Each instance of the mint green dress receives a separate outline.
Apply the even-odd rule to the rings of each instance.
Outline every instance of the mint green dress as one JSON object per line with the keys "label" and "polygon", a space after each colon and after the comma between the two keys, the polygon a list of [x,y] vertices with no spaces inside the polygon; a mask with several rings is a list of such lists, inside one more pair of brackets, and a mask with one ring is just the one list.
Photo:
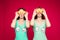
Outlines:
{"label": "mint green dress", "polygon": [[18,24],[18,19],[16,22],[15,32],[16,34],[15,40],[28,40],[27,36],[26,25],[26,21],[24,21],[24,24],[20,25],[22,24]]}
{"label": "mint green dress", "polygon": [[[35,19],[34,24],[34,36],[33,40],[47,40],[45,33],[46,26],[46,22],[45,19],[43,23],[42,21],[42,23],[38,25]],[[43,30],[44,30],[44,31],[43,32]]]}

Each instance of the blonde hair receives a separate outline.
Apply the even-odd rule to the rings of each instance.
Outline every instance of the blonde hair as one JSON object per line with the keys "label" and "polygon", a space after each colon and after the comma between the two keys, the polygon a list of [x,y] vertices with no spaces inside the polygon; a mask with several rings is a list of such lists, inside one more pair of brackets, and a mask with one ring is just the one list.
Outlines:
{"label": "blonde hair", "polygon": [[20,16],[20,14],[25,14],[26,12],[27,11],[23,8],[19,8],[17,11],[17,12]]}
{"label": "blonde hair", "polygon": [[36,8],[36,13],[43,13],[43,12],[42,8]]}

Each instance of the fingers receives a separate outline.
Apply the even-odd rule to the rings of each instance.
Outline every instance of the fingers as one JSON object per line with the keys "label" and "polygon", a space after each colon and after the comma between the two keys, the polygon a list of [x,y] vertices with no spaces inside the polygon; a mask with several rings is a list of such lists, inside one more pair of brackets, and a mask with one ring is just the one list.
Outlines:
{"label": "fingers", "polygon": [[46,12],[44,8],[42,8],[43,12]]}
{"label": "fingers", "polygon": [[25,16],[26,20],[28,17],[28,12],[26,11]]}
{"label": "fingers", "polygon": [[28,12],[26,10],[26,16],[28,16]]}
{"label": "fingers", "polygon": [[16,10],[15,15],[16,18],[19,16]]}
{"label": "fingers", "polygon": [[46,10],[43,8],[42,7],[43,13],[41,14],[46,15]]}
{"label": "fingers", "polygon": [[27,16],[28,14],[27,10],[25,15]]}

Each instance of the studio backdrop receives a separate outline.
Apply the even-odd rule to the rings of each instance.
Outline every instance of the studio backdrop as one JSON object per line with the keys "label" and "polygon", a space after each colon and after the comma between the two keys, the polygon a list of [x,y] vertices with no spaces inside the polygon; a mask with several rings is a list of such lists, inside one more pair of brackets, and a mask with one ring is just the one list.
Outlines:
{"label": "studio backdrop", "polygon": [[[60,30],[59,22],[60,24],[59,20],[60,22],[60,17],[59,13],[60,15],[59,8],[60,10],[59,2],[60,4],[59,0],[1,0],[0,3],[1,7],[0,5],[0,17],[1,15],[0,20],[1,20],[0,25],[1,23],[0,28],[0,40],[14,40],[15,36],[15,32],[13,28],[11,28],[11,23],[13,19],[15,16],[15,12],[16,12],[18,8],[25,8],[28,12],[28,16],[29,20],[31,20],[33,12],[34,9],[38,7],[40,7],[45,8],[45,9],[47,13],[47,15],[51,23],[51,27],[50,28],[46,28],[46,35],[48,39],[49,40],[60,40],[59,37],[60,33],[59,28]],[[32,26],[29,26],[31,27],[27,29],[28,31],[27,30],[27,35],[29,40],[32,40],[34,36],[34,32]]]}

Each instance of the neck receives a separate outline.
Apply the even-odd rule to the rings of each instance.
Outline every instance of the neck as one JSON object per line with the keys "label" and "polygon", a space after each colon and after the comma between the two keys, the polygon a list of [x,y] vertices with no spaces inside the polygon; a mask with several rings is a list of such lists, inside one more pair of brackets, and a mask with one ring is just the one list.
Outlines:
{"label": "neck", "polygon": [[24,19],[22,18],[20,18],[19,21],[24,21]]}
{"label": "neck", "polygon": [[42,18],[40,17],[38,17],[37,20],[42,20]]}

